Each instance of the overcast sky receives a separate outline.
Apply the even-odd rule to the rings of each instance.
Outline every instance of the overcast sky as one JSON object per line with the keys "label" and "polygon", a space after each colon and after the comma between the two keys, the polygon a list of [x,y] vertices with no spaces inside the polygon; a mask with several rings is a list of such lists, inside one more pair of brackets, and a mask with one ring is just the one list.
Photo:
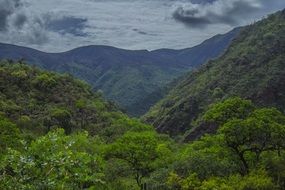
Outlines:
{"label": "overcast sky", "polygon": [[0,0],[0,42],[21,45],[35,48],[41,50],[51,52],[65,51],[77,47],[87,45],[108,45],[128,49],[146,49],[150,50],[162,48],[170,48],[179,49],[194,46],[211,37],[217,34],[226,32],[237,26],[249,24],[271,13],[285,8],[285,0]]}

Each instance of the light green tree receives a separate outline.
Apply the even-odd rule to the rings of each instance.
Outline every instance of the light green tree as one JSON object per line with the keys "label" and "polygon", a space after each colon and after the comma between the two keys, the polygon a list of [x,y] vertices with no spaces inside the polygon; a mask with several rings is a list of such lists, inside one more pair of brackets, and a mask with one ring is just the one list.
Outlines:
{"label": "light green tree", "polygon": [[66,136],[61,128],[57,130],[49,133],[45,136],[41,137],[35,141],[29,146],[27,146],[25,151],[21,152],[14,150],[10,150],[1,164],[0,187],[6,189],[75,189],[81,189],[103,184],[102,161],[101,157],[97,154],[92,154],[92,152],[88,152],[85,147],[90,143],[87,133],[83,133]]}
{"label": "light green tree", "polygon": [[171,158],[172,153],[165,143],[159,139],[158,135],[154,132],[128,132],[120,138],[108,148],[106,155],[110,158],[115,158],[123,161],[129,165],[136,181],[137,184],[142,190],[144,181],[142,180],[151,174],[154,170],[167,164],[168,160],[163,159],[162,157]]}
{"label": "light green tree", "polygon": [[202,120],[206,122],[209,122],[214,123],[218,125],[222,125],[229,121],[233,119],[241,119],[245,118],[254,110],[254,106],[251,101],[242,99],[238,97],[233,97],[235,98],[230,98],[226,100],[212,105],[207,112],[203,115]]}

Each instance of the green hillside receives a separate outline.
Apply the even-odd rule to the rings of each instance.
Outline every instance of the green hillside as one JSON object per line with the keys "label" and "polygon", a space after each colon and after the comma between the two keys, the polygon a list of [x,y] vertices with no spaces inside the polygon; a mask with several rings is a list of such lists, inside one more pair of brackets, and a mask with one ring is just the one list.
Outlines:
{"label": "green hillside", "polygon": [[60,126],[64,128],[67,134],[80,130],[87,130],[91,135],[100,134],[110,139],[121,133],[129,129],[130,125],[137,123],[138,128],[145,126],[135,120],[131,120],[121,112],[112,104],[104,100],[100,93],[94,93],[89,85],[80,80],[76,79],[71,76],[66,74],[62,75],[45,71],[20,63],[16,63],[0,62],[0,114],[16,122],[22,131],[30,132],[37,135],[45,134],[51,130]]}
{"label": "green hillside", "polygon": [[183,134],[195,126],[194,120],[213,103],[234,96],[239,96],[245,98],[250,99],[259,106],[273,106],[283,111],[285,111],[285,37],[285,11],[280,11],[259,22],[244,28],[223,56],[215,60],[209,62],[196,71],[189,73],[176,87],[171,90],[169,94],[149,111],[142,119],[155,126],[158,131],[174,135]]}
{"label": "green hillside", "polygon": [[285,190],[285,67],[285,9],[253,25],[246,27],[223,56],[216,60],[208,63],[198,70],[172,82],[168,87],[159,89],[140,103],[142,107],[169,92],[168,96],[157,104],[143,119],[156,126],[159,132],[168,133],[174,137],[156,132],[154,127],[128,117],[114,105],[103,98],[101,92],[94,92],[90,86],[68,74],[59,74],[28,65],[22,62],[4,61],[0,62],[0,189],[7,190],[123,190]]}
{"label": "green hillside", "polygon": [[261,190],[284,189],[285,179],[284,171],[285,159],[284,155],[285,117],[281,112],[274,108],[259,108],[250,101],[239,98],[233,98],[217,103],[203,114],[200,121],[213,122],[218,124],[220,128],[216,134],[203,136],[202,138],[191,143],[178,143],[164,135],[156,133],[152,127],[129,118],[116,109],[113,105],[103,100],[100,94],[92,92],[88,85],[68,75],[61,75],[45,71],[19,63],[0,62],[0,69],[0,104],[0,189],[10,190],[19,189],[47,189],[56,190],[60,189],[119,190],[189,190],[193,189],[202,190],[214,189],[237,190]]}
{"label": "green hillside", "polygon": [[[7,44],[0,43],[0,59],[10,59],[16,61],[23,59],[29,64],[35,65],[47,70],[63,73],[69,73],[90,84],[93,89],[102,91],[105,98],[114,102],[127,112],[127,114],[133,116],[140,116],[147,112],[152,105],[159,99],[159,97],[154,100],[148,97],[155,93],[176,78],[182,75],[212,58],[215,58],[225,51],[232,40],[238,33],[240,29],[237,28],[225,34],[215,36],[194,47],[179,50],[165,49],[161,49],[152,51],[142,50],[128,50],[107,46],[90,46],[80,47],[66,52],[58,53],[46,53],[34,49]],[[142,101],[146,103],[141,104]]]}

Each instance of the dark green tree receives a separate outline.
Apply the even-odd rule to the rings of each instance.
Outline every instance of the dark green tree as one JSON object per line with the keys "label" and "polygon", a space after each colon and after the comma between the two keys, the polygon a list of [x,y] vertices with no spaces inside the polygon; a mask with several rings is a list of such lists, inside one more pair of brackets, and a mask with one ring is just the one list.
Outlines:
{"label": "dark green tree", "polygon": [[246,156],[249,153],[254,154],[255,158],[254,162],[257,163],[260,161],[260,157],[264,152],[269,151],[274,151],[279,152],[285,148],[284,144],[285,132],[285,117],[282,113],[275,109],[260,109],[255,111],[247,118],[243,120],[239,119],[235,119],[230,121],[223,126],[219,131],[219,133],[224,135],[224,139],[225,143],[238,157],[242,163],[241,172],[244,175],[248,173],[250,168],[249,163]]}
{"label": "dark green tree", "polygon": [[1,154],[5,153],[7,150],[7,148],[19,148],[21,145],[20,141],[21,139],[20,131],[16,125],[17,124],[15,124],[11,122],[7,119],[0,115],[0,156],[1,158]]}
{"label": "dark green tree", "polygon": [[72,130],[72,125],[71,121],[72,117],[71,113],[66,109],[62,108],[56,108],[51,111],[51,119],[54,125],[56,125],[64,129],[66,134],[70,134]]}

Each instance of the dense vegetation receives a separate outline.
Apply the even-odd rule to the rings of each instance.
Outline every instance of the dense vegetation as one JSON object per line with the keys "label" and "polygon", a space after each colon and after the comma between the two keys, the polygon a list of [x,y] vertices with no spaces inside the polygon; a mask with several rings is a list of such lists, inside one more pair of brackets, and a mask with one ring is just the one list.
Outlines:
{"label": "dense vegetation", "polygon": [[[201,135],[207,126],[203,125],[197,128],[197,124],[194,121],[213,103],[235,96],[239,96],[244,98],[253,100],[257,106],[274,106],[285,112],[285,82],[284,78],[285,74],[285,45],[285,11],[281,11],[263,20],[242,29],[239,35],[233,42],[225,54],[216,60],[210,61],[198,70],[190,73],[172,89],[168,95],[156,105],[142,118],[149,123],[154,125],[160,132],[164,132],[175,136],[179,134],[184,134],[187,130],[186,138],[191,140]],[[193,136],[193,128],[196,128]]]}
{"label": "dense vegetation", "polygon": [[[285,175],[284,171],[285,161],[285,116],[275,108],[257,108],[251,101],[238,98],[232,98],[214,105],[196,122],[214,122],[220,126],[216,134],[206,135],[194,142],[186,144],[177,144],[167,136],[156,133],[152,128],[130,119],[116,111],[116,113],[125,118],[118,122],[118,116],[112,114],[110,110],[97,109],[96,114],[100,116],[99,112],[111,113],[110,119],[121,125],[111,129],[107,127],[110,123],[98,130],[98,121],[91,121],[88,128],[79,127],[82,121],[77,123],[69,121],[81,117],[80,112],[73,116],[70,111],[56,110],[54,115],[62,115],[56,118],[56,126],[51,127],[47,134],[39,134],[39,129],[49,128],[49,123],[39,123],[41,116],[39,109],[32,115],[24,116],[30,120],[23,125],[23,121],[19,122],[23,112],[10,112],[6,110],[0,115],[0,148],[0,189],[100,189],[121,190],[138,189],[145,190],[149,189],[178,190],[212,190],[216,189],[235,190],[260,190],[285,189]],[[54,83],[59,84],[63,78],[76,86],[79,81],[52,73],[48,73],[22,64],[13,64],[1,63],[1,77],[8,76],[11,71],[16,71],[20,68],[26,72],[31,78],[45,74],[54,77]],[[29,92],[36,91],[37,86],[29,86],[29,91],[21,92],[14,83],[14,93],[20,94],[21,100],[38,105]],[[45,99],[41,101],[47,107],[54,106],[52,101]],[[77,96],[83,98],[86,91],[76,91]],[[30,80],[22,80],[21,86],[27,86]],[[22,103],[18,103],[15,107],[23,111],[26,107],[21,107]],[[3,93],[0,101],[12,103],[12,100],[4,99]],[[8,79],[12,80],[17,79],[17,75]],[[72,90],[77,89],[66,83]],[[71,95],[65,92],[66,97]],[[50,98],[54,97],[49,94]],[[16,99],[16,103],[20,100]]]}
{"label": "dense vegetation", "polygon": [[[226,49],[234,36],[238,33],[239,29],[236,29],[224,35],[218,35],[193,48],[178,50],[163,49],[154,51],[137,51],[125,50],[112,47],[102,46],[91,46],[78,48],[64,53],[46,53],[27,48],[4,44],[0,44],[0,59],[9,59],[18,60],[23,59],[29,63],[45,69],[64,73],[68,73],[88,82],[91,86],[97,90],[102,90],[104,97],[115,102],[126,111],[129,115],[134,116],[142,115],[156,102],[162,97],[164,93],[157,93],[161,89],[175,78],[182,75],[186,72],[210,59],[218,56]],[[157,96],[152,96],[155,92]]]}
{"label": "dense vegetation", "polygon": [[[172,91],[173,96],[184,85],[185,94],[177,96],[183,103],[170,112],[165,121],[172,117],[189,120],[172,120],[173,127],[178,127],[190,120],[193,127],[184,135],[187,142],[175,141],[167,135],[157,133],[153,127],[142,123],[123,114],[117,107],[103,99],[100,93],[94,93],[88,85],[70,75],[48,72],[25,64],[6,61],[0,62],[0,189],[29,189],[33,190],[42,189],[61,190],[65,189],[126,190],[285,190],[285,120],[281,76],[284,69],[281,67],[284,56],[276,47],[284,48],[284,23],[275,23],[285,19],[285,12],[280,12],[246,29],[222,58],[205,66],[199,71],[184,79],[181,84]],[[253,68],[248,66],[248,62],[236,73],[236,61],[233,55],[237,45],[241,45],[241,51],[250,51],[246,47],[251,40],[241,40],[253,32],[258,35],[270,29],[274,33],[272,42],[264,44],[264,48],[270,48],[270,54],[262,55],[267,52],[259,46],[261,52],[251,51]],[[214,83],[207,81],[202,77],[219,77],[221,71],[225,77],[240,75],[243,77],[223,81],[215,80],[215,84],[225,84],[225,86],[215,86],[213,92],[211,87]],[[245,97],[253,92],[259,94],[275,87],[279,85],[280,90],[272,92],[270,97],[248,96],[254,100],[241,98],[236,95]],[[181,103],[179,99],[167,102],[170,108],[174,102]],[[233,89],[228,84],[240,81]],[[247,69],[249,77],[244,78]],[[254,44],[264,43],[263,39]],[[151,113],[160,114],[154,109]],[[225,67],[231,59],[229,68]],[[260,78],[255,84],[257,74]],[[243,94],[234,93],[236,89]],[[204,99],[197,102],[199,96]],[[161,110],[163,115],[167,108]],[[193,96],[192,92],[198,93]]]}
{"label": "dense vegetation", "polygon": [[75,79],[71,76],[66,74],[61,75],[41,70],[22,63],[18,63],[0,62],[0,114],[14,121],[23,130],[27,132],[31,131],[35,134],[42,135],[59,126],[64,128],[67,134],[83,129],[88,131],[91,135],[96,134],[101,134],[110,140],[120,133],[129,129],[132,125],[136,125],[138,131],[142,128],[149,128],[134,119],[130,119],[122,113],[111,103],[104,101],[100,93],[93,93],[90,86],[79,80]]}

